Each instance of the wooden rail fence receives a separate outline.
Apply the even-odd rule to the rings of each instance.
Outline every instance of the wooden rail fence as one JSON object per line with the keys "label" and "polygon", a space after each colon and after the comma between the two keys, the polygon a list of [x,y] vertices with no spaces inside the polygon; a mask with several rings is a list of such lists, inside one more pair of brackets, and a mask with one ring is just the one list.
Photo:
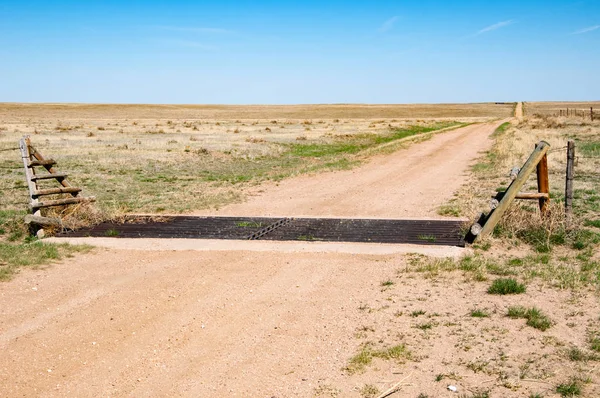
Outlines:
{"label": "wooden rail fence", "polygon": [[[56,163],[53,159],[45,158],[41,153],[32,146],[28,136],[24,136],[20,141],[19,145],[29,191],[31,215],[26,216],[25,222],[30,225],[30,227],[36,235],[40,237],[44,235],[43,227],[52,226],[61,226],[61,220],[57,218],[46,217],[42,216],[41,209],[56,206],[61,206],[79,203],[87,203],[95,201],[95,197],[85,197],[79,196],[81,189],[73,186],[67,180],[68,174],[58,172],[55,168]],[[44,188],[40,187],[39,182],[46,180],[55,180],[60,186],[53,188]],[[71,195],[66,197],[43,200],[44,196]]]}

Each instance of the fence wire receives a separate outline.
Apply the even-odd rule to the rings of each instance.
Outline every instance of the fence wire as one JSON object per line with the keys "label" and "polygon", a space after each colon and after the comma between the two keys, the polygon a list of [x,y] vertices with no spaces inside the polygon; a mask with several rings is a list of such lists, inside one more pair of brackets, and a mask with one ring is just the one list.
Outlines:
{"label": "fence wire", "polygon": [[565,147],[555,148],[554,148],[548,151],[547,153],[553,153],[557,152],[562,151],[568,148],[567,146],[563,146]]}

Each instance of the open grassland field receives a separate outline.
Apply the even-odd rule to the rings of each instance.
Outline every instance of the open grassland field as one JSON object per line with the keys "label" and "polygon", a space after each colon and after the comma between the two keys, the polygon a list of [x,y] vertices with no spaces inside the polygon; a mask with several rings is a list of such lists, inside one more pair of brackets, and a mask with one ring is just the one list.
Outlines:
{"label": "open grassland field", "polygon": [[584,112],[589,119],[590,108],[593,108],[597,118],[600,118],[600,102],[527,102],[525,106],[527,114],[532,115],[536,114],[549,116],[560,115],[561,110],[566,113],[567,108],[571,111],[575,110],[579,113]]}
{"label": "open grassland field", "polygon": [[[490,238],[478,242],[460,258],[435,258],[422,255],[390,255],[327,253],[142,251],[134,250],[88,248],[27,243],[15,227],[27,194],[16,152],[0,152],[6,189],[2,193],[3,251],[0,266],[12,279],[0,284],[3,302],[0,332],[0,395],[140,396],[144,395],[310,397],[377,397],[392,387],[392,397],[476,397],[600,397],[600,122],[545,115],[526,102],[524,116],[491,129],[458,128],[464,124],[510,118],[514,105],[483,105],[490,113],[474,115],[460,106],[428,114],[426,106],[414,114],[363,113],[378,107],[353,107],[356,117],[305,113],[294,116],[189,118],[124,115],[102,117],[71,113],[71,118],[30,108],[19,116],[3,116],[0,129],[2,148],[12,148],[20,136],[29,133],[41,151],[59,161],[59,169],[73,172],[73,181],[101,199],[96,207],[109,214],[144,211],[154,213],[185,212],[243,202],[246,190],[271,180],[265,199],[289,182],[308,178],[327,181],[325,171],[352,168],[357,182],[379,160],[450,145],[447,137],[473,137],[484,131],[486,153],[475,154],[465,184],[436,208],[439,215],[475,219],[480,211],[488,212],[491,195],[508,187],[510,168],[522,165],[540,139],[549,142],[551,201],[549,216],[541,218],[536,202],[516,201]],[[566,142],[576,141],[574,220],[566,226],[563,211]],[[76,256],[44,270],[24,270],[14,277],[14,257],[28,249],[38,253],[46,246],[56,250],[39,256],[38,263],[63,256]],[[533,175],[523,189],[534,192],[536,185]],[[339,107],[312,107],[317,112]],[[424,188],[413,195],[430,196]]]}
{"label": "open grassland field", "polygon": [[34,120],[50,119],[86,120],[90,123],[100,122],[104,120],[131,120],[142,119],[146,120],[175,119],[179,121],[213,119],[217,120],[262,119],[378,119],[452,118],[475,117],[485,118],[494,117],[501,118],[512,116],[514,104],[495,104],[491,103],[471,104],[429,104],[395,105],[342,104],[334,105],[238,105],[144,105],[80,104],[30,104],[0,103],[0,120],[8,121],[29,119]]}
{"label": "open grassland field", "polygon": [[4,104],[0,106],[0,150],[0,162],[4,189],[0,197],[0,206],[6,210],[20,210],[27,204],[27,192],[18,151],[14,150],[21,136],[30,134],[33,145],[46,155],[58,161],[58,170],[71,173],[73,185],[84,187],[86,195],[95,195],[102,210],[112,215],[122,212],[177,213],[220,206],[243,199],[245,186],[267,180],[277,180],[300,173],[349,168],[360,163],[367,155],[397,148],[393,145],[396,141],[434,131],[511,115],[514,105],[477,104],[473,105],[358,106],[351,105],[297,106],[193,106],[35,105]]}

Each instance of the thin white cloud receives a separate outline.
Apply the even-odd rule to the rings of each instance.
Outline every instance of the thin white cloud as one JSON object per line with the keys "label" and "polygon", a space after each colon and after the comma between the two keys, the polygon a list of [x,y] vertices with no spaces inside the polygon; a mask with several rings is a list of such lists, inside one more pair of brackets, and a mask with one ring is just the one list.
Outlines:
{"label": "thin white cloud", "polygon": [[393,16],[393,17],[387,20],[379,27],[378,31],[382,33],[386,32],[392,29],[399,18],[398,16]]}
{"label": "thin white cloud", "polygon": [[505,21],[499,22],[498,23],[488,26],[480,30],[475,34],[476,36],[485,33],[499,29],[513,24],[517,21],[514,20],[509,20]]}
{"label": "thin white cloud", "polygon": [[575,35],[582,34],[597,30],[598,29],[600,29],[600,25],[596,25],[594,26],[593,26],[581,29],[571,33],[571,35]]}
{"label": "thin white cloud", "polygon": [[232,33],[234,32],[227,29],[220,28],[204,27],[190,27],[168,26],[156,26],[156,28],[163,30],[182,32],[195,33],[204,33],[221,34]]}

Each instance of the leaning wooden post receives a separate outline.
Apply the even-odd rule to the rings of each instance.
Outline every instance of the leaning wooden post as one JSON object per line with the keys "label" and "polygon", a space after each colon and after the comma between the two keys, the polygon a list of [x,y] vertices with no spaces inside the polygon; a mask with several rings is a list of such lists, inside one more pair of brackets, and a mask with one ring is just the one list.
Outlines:
{"label": "leaning wooden post", "polygon": [[[41,216],[40,208],[36,208],[36,205],[39,203],[37,198],[35,195],[37,188],[36,184],[33,180],[34,174],[33,170],[29,166],[31,159],[30,151],[29,146],[29,139],[26,135],[20,140],[19,145],[29,191],[30,203],[31,208],[33,212],[33,216],[37,217]],[[35,235],[41,230],[37,228],[32,226],[32,231]]]}
{"label": "leaning wooden post", "polygon": [[574,175],[573,171],[574,167],[575,147],[574,141],[570,140],[567,147],[567,161],[566,174],[565,197],[565,211],[566,219],[568,226],[572,221],[572,213],[573,191],[573,179]]}
{"label": "leaning wooden post", "polygon": [[539,204],[540,210],[542,217],[546,213],[549,201],[550,201],[549,196],[549,178],[547,158],[547,154],[544,154],[537,166],[537,173],[538,193],[543,193],[548,194],[548,197],[539,197]]}
{"label": "leaning wooden post", "polygon": [[498,205],[489,215],[486,219],[481,231],[475,238],[476,239],[491,234],[499,221],[519,192],[522,187],[527,181],[532,172],[534,171],[541,160],[546,154],[550,147],[548,143],[544,141],[541,141],[537,144],[535,149],[521,169],[515,180],[510,185],[504,194]]}

